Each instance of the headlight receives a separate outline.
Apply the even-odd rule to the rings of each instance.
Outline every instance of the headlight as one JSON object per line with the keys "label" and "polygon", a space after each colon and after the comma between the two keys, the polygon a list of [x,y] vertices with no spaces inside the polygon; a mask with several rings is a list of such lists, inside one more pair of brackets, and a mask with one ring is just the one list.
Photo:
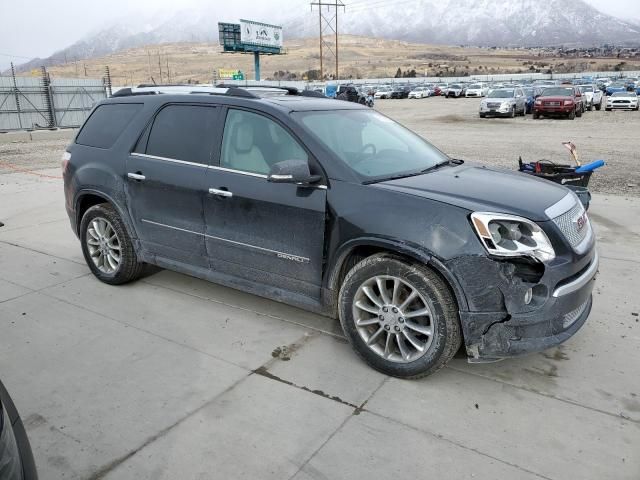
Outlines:
{"label": "headlight", "polygon": [[483,212],[473,212],[471,216],[472,222],[478,236],[489,253],[496,256],[513,257],[530,256],[543,262],[553,260],[555,256],[555,252],[548,238],[544,232],[538,225],[531,221],[521,217],[504,214]]}
{"label": "headlight", "polygon": [[11,423],[5,410],[0,404],[0,478],[10,480],[17,480],[22,479],[22,469],[20,457]]}

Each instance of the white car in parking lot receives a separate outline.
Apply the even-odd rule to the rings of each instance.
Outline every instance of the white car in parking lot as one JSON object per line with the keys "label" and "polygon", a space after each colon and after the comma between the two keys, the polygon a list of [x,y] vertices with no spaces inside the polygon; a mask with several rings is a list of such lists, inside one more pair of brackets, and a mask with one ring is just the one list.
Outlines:
{"label": "white car in parking lot", "polygon": [[431,94],[431,90],[426,87],[417,87],[411,91],[408,96],[408,98],[425,98],[430,96]]}
{"label": "white car in parking lot", "polygon": [[480,83],[475,83],[477,84],[472,84],[468,86],[465,92],[465,97],[483,97],[487,94],[489,89],[484,84]]}
{"label": "white car in parking lot", "polygon": [[392,88],[388,87],[382,87],[378,89],[377,90],[374,95],[374,99],[386,99],[391,97]]}
{"label": "white car in parking lot", "polygon": [[589,84],[584,84],[578,86],[584,96],[584,100],[585,110],[591,110],[595,107],[596,110],[600,110],[602,106],[603,100],[603,93],[597,86]]}
{"label": "white car in parking lot", "polygon": [[633,91],[624,91],[622,92],[616,92],[611,95],[607,97],[607,101],[605,109],[608,111],[621,109],[632,110],[639,110],[639,103],[637,94]]}

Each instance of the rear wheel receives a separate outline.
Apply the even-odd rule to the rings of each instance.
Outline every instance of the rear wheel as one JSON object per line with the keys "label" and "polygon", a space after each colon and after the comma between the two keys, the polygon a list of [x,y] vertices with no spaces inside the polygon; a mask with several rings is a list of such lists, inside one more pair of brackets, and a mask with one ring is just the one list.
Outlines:
{"label": "rear wheel", "polygon": [[339,309],[340,319],[344,332],[355,351],[372,367],[388,375],[405,378],[416,378],[431,374],[443,367],[456,353],[461,343],[461,331],[454,299],[447,285],[437,274],[425,266],[406,263],[392,256],[380,254],[368,258],[355,265],[345,278],[339,294]]}
{"label": "rear wheel", "polygon": [[95,276],[100,280],[109,284],[121,284],[129,282],[138,278],[142,272],[144,264],[139,262],[134,246],[128,234],[125,226],[119,215],[111,205],[104,203],[89,208],[83,216],[80,227],[80,237],[83,254],[87,264]]}

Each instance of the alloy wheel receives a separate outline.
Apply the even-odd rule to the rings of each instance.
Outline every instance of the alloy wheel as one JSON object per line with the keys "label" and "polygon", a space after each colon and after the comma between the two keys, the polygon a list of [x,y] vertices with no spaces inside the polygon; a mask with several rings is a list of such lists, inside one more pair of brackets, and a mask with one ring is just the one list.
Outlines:
{"label": "alloy wheel", "polygon": [[362,283],[355,294],[352,307],[356,330],[369,349],[386,360],[398,363],[409,363],[425,355],[432,343],[436,327],[436,320],[428,303],[420,292],[408,282],[395,276],[380,275],[371,278]]}
{"label": "alloy wheel", "polygon": [[108,274],[114,274],[118,269],[121,262],[121,244],[117,234],[110,222],[104,218],[100,217],[95,217],[90,223],[86,231],[86,242],[89,254],[95,266],[102,272]]}

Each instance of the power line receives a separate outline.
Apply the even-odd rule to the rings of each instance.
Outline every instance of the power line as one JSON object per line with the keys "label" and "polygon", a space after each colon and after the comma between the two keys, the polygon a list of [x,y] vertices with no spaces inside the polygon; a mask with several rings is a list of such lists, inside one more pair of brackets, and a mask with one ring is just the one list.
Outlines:
{"label": "power line", "polygon": [[13,58],[19,58],[31,60],[35,57],[30,57],[18,55],[14,55],[5,53],[0,53],[0,56],[3,56]]}

